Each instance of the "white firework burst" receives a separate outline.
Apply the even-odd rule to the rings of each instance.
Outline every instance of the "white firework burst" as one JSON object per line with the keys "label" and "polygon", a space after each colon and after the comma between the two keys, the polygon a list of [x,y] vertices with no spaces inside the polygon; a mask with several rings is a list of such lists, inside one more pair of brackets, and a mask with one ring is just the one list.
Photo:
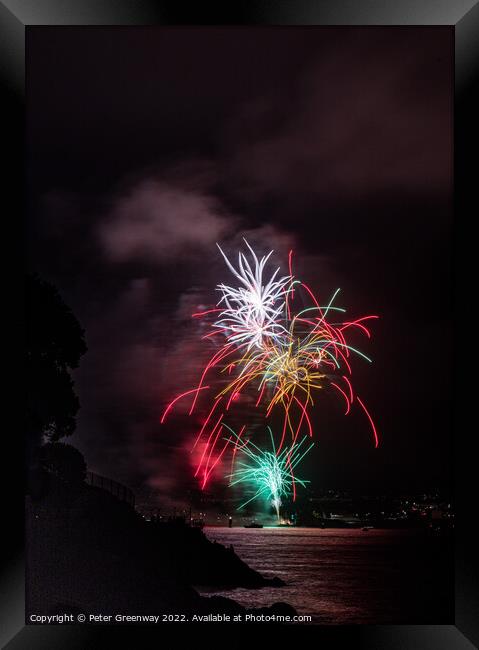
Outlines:
{"label": "white firework burst", "polygon": [[259,260],[248,242],[244,240],[251,254],[253,261],[253,266],[249,263],[247,257],[239,251],[238,258],[238,269],[234,268],[218,244],[219,249],[229,269],[242,285],[236,288],[221,283],[217,288],[223,294],[217,305],[226,307],[221,312],[214,326],[222,329],[230,342],[247,346],[248,351],[253,346],[262,347],[267,339],[279,341],[288,333],[282,322],[284,319],[285,297],[292,287],[292,275],[278,276],[280,268],[276,269],[269,279],[264,279],[265,266],[273,251]]}

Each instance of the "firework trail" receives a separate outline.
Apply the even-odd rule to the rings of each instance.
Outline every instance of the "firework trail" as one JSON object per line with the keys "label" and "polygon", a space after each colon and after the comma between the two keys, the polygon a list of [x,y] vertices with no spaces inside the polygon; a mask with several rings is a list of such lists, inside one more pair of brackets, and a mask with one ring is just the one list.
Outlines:
{"label": "firework trail", "polygon": [[251,254],[253,261],[253,269],[244,253],[238,252],[238,270],[234,268],[219,245],[217,245],[229,269],[241,285],[236,288],[221,283],[217,288],[222,294],[217,306],[224,305],[217,320],[213,325],[225,334],[228,342],[245,345],[248,352],[254,346],[261,349],[266,341],[280,342],[287,332],[281,320],[286,304],[285,297],[292,290],[293,278],[289,275],[277,277],[280,270],[279,266],[268,279],[264,277],[265,267],[273,251],[259,260],[248,242],[244,240]]}
{"label": "firework trail", "polygon": [[[326,307],[316,306],[305,309],[292,318],[287,335],[273,344],[264,345],[263,349],[247,352],[229,365],[237,371],[235,378],[220,391],[219,396],[237,395],[249,385],[255,385],[261,399],[265,398],[267,417],[276,405],[280,405],[285,413],[280,450],[288,430],[294,443],[304,425],[308,428],[309,435],[313,435],[308,409],[314,405],[314,393],[322,389],[331,387],[346,401],[346,415],[350,412],[355,397],[351,383],[347,376],[352,374],[349,356],[356,355],[371,363],[370,358],[346,342],[344,331],[355,326],[370,335],[363,322],[378,317],[367,316],[354,321],[337,324],[330,324],[326,318],[329,311],[345,312],[345,309],[331,306],[338,290]],[[356,396],[357,402],[365,412],[370,422],[376,446],[378,441],[375,425],[360,398]],[[305,286],[299,282],[298,287]]]}
{"label": "firework trail", "polygon": [[242,508],[255,499],[267,499],[275,509],[278,521],[280,521],[280,509],[283,499],[295,496],[296,484],[305,487],[308,482],[293,475],[293,470],[313,447],[314,442],[304,449],[303,444],[307,439],[306,437],[292,448],[285,447],[281,453],[277,453],[274,443],[274,439],[270,428],[268,428],[271,439],[272,451],[262,450],[250,441],[242,445],[239,457],[237,457],[234,471],[226,477],[230,479],[230,486],[242,484],[254,491],[253,496],[239,506],[238,510]]}
{"label": "firework trail", "polygon": [[[378,436],[374,422],[364,403],[354,391],[351,379],[353,356],[372,362],[369,358],[347,342],[346,336],[353,327],[370,338],[367,322],[378,317],[374,315],[333,323],[346,310],[333,304],[340,290],[338,288],[327,305],[321,305],[308,285],[292,277],[292,250],[288,256],[289,274],[281,276],[279,267],[271,274],[267,273],[267,263],[273,251],[259,259],[246,241],[252,262],[240,251],[237,270],[218,246],[229,269],[240,284],[237,288],[222,284],[217,285],[221,295],[217,307],[192,315],[196,318],[214,316],[211,332],[202,337],[212,342],[215,350],[202,372],[197,386],[176,397],[166,408],[161,419],[162,423],[178,400],[186,398],[191,400],[189,415],[193,414],[198,401],[209,395],[208,415],[202,423],[193,446],[197,450],[199,459],[195,474],[204,489],[212,473],[229,447],[233,446],[233,462],[239,445],[236,434],[221,449],[217,449],[227,425],[225,420],[237,417],[237,404],[243,400],[240,414],[244,414],[244,401],[254,396],[255,408],[268,419],[277,408],[282,410],[281,438],[274,452],[279,459],[286,448],[290,451],[283,458],[290,458],[302,432],[314,436],[309,412],[324,389],[337,394],[345,405],[346,416],[356,402],[368,419],[377,448]],[[310,305],[299,310],[291,309],[299,300]],[[289,469],[294,488],[293,464]],[[292,441],[285,447],[288,437]],[[243,424],[239,437],[245,428]]]}

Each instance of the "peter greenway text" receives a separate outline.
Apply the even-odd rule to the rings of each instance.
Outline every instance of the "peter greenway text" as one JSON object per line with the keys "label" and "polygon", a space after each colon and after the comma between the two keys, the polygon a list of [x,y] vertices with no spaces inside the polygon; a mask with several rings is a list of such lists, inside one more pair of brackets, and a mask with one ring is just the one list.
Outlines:
{"label": "peter greenway text", "polygon": [[311,622],[311,615],[296,615],[292,616],[271,614],[236,614],[232,615],[226,614],[189,615],[179,614],[141,615],[115,614],[110,615],[98,614],[66,614],[44,615],[30,614],[29,623],[40,624],[54,624],[99,623],[140,623],[153,624],[183,622],[187,623],[216,622],[271,622],[286,623]]}

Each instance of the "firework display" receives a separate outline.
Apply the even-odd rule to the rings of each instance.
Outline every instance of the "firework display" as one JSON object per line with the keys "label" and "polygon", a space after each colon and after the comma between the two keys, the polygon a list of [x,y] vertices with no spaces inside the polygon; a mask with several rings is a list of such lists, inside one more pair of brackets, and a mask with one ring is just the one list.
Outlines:
{"label": "firework display", "polygon": [[[378,447],[378,436],[372,417],[363,402],[353,389],[351,365],[355,357],[372,362],[365,354],[348,343],[347,335],[354,328],[371,338],[367,323],[379,317],[371,315],[351,320],[341,320],[346,310],[334,304],[339,292],[339,288],[326,305],[321,305],[310,287],[292,275],[292,250],[288,258],[288,273],[282,274],[279,267],[272,272],[267,271],[272,251],[260,259],[245,239],[249,255],[239,252],[236,269],[220,247],[220,252],[237,285],[217,284],[217,290],[220,294],[216,307],[192,315],[205,321],[212,330],[202,337],[213,349],[196,386],[177,396],[166,406],[160,422],[165,420],[179,400],[190,399],[189,416],[199,412],[206,415],[195,437],[193,448],[197,454],[196,476],[204,489],[221,460],[231,451],[230,485],[255,484],[258,489],[250,501],[265,496],[274,504],[279,517],[279,502],[287,495],[296,498],[295,484],[305,485],[305,481],[296,480],[293,471],[305,454],[301,452],[305,436],[314,437],[310,411],[320,401],[324,392],[337,394],[345,406],[346,416],[357,403],[371,428],[375,446]],[[251,404],[258,415],[266,422],[276,418],[277,444],[270,429],[273,451],[263,451],[249,439],[246,444],[242,437],[248,425],[248,420],[235,432],[231,425],[251,413]],[[239,449],[242,460],[234,471],[234,465]]]}
{"label": "firework display", "polygon": [[284,498],[295,497],[296,485],[306,486],[308,482],[293,475],[293,470],[314,445],[314,442],[304,449],[303,445],[308,438],[305,437],[290,449],[286,446],[279,454],[275,447],[274,438],[271,430],[268,426],[271,441],[272,451],[260,449],[257,445],[249,441],[241,445],[241,458],[236,460],[233,472],[226,477],[230,479],[230,487],[241,483],[255,493],[238,507],[238,511],[255,499],[264,499],[274,507],[278,521],[280,521],[280,507]]}

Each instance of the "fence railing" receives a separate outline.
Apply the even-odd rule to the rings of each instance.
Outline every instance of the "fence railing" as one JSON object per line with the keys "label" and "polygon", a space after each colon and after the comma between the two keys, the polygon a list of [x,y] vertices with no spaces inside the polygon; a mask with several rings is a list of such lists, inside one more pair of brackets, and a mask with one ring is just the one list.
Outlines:
{"label": "fence railing", "polygon": [[134,507],[135,505],[135,495],[133,491],[122,484],[109,478],[97,474],[90,471],[87,474],[86,481],[89,485],[100,488],[107,491],[120,500],[125,502]]}

